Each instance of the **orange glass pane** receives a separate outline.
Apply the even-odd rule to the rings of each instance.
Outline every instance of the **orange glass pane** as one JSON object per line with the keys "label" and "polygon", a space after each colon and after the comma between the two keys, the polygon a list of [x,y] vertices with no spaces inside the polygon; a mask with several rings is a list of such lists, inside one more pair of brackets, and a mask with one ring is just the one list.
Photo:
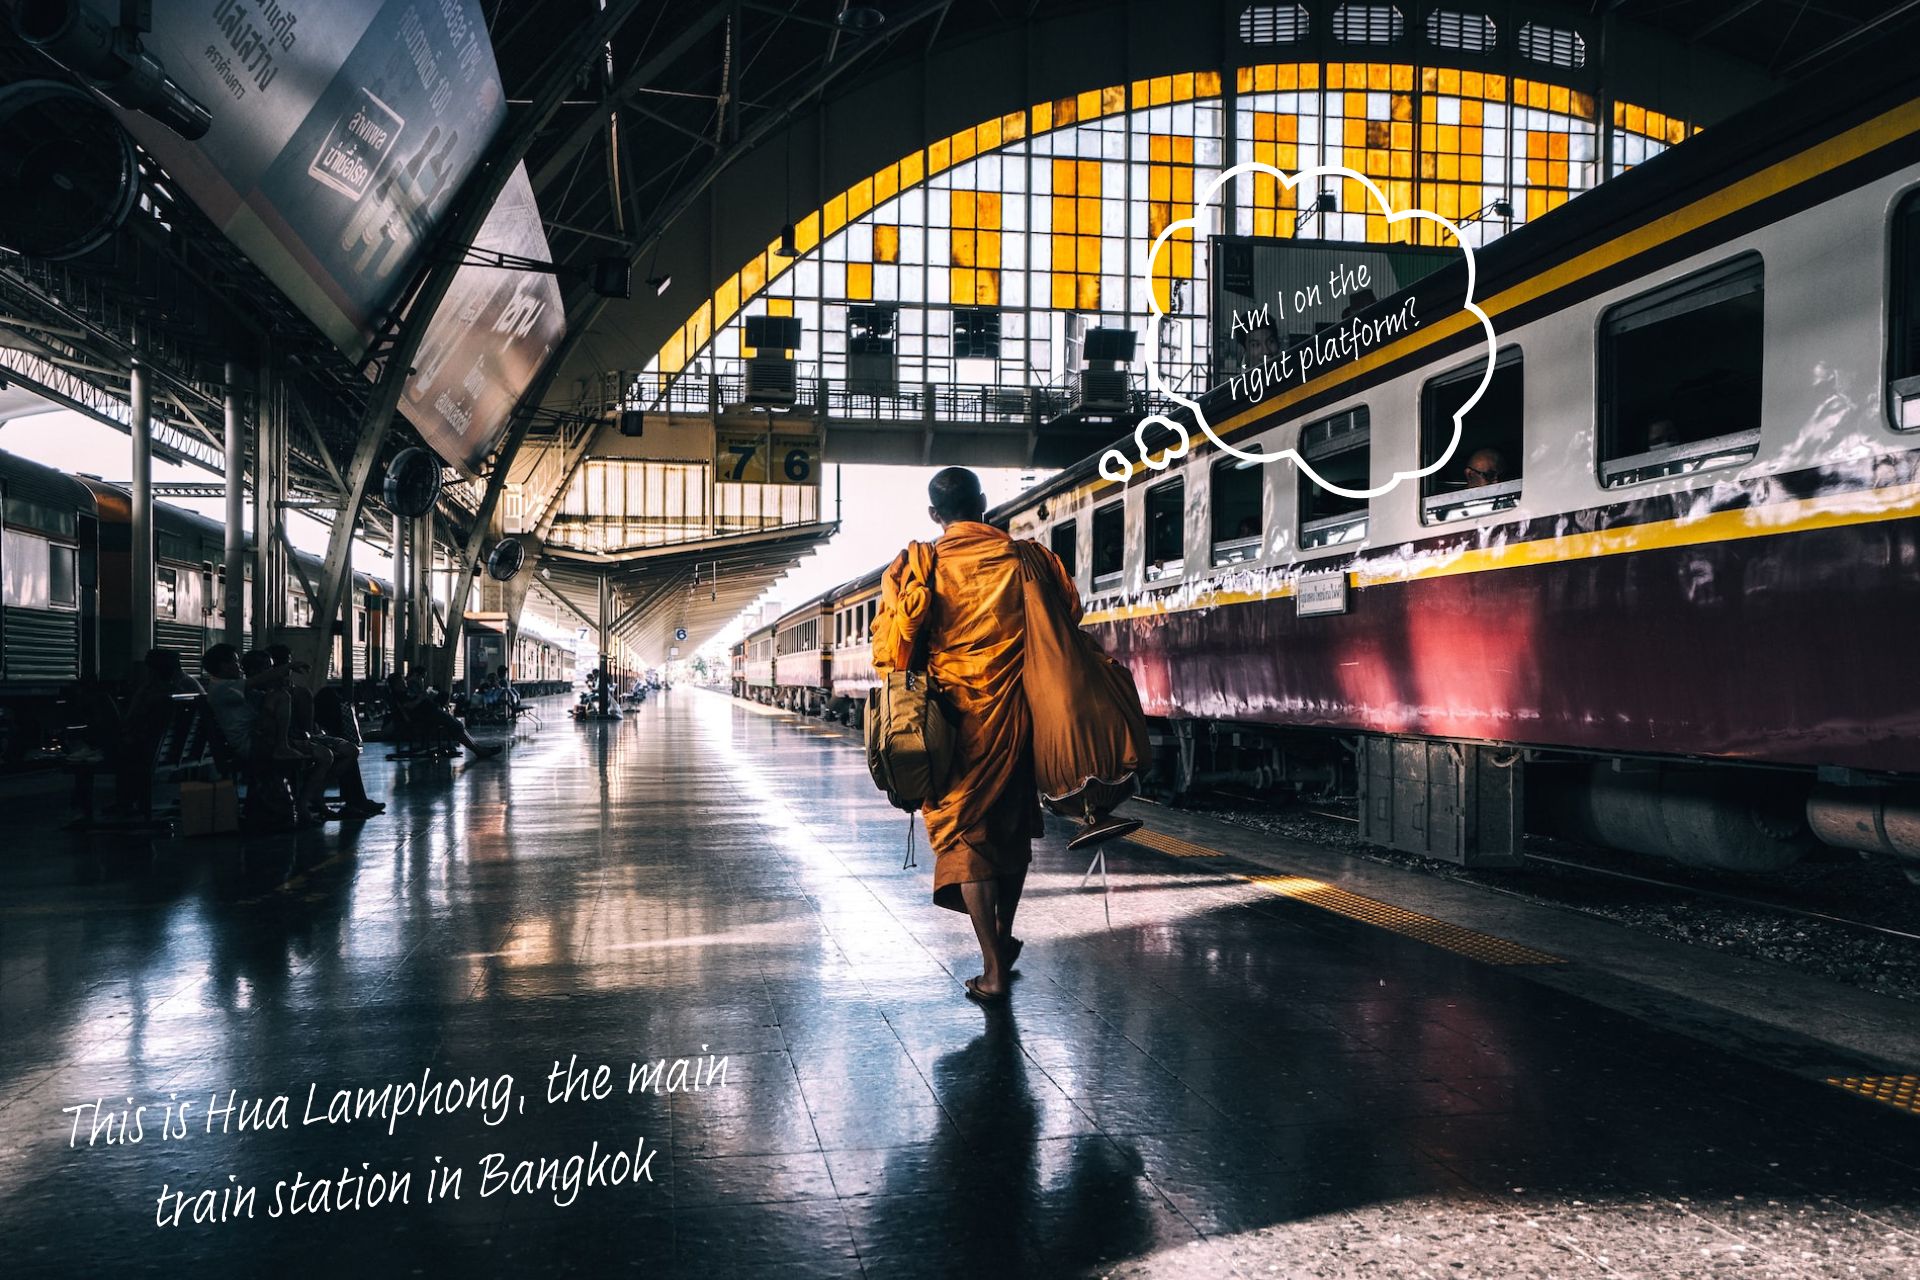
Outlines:
{"label": "orange glass pane", "polygon": [[1076,193],[1078,169],[1077,163],[1070,159],[1055,159],[1053,163],[1052,190],[1056,196],[1069,196]]}
{"label": "orange glass pane", "polygon": [[1079,230],[1082,234],[1097,233],[1101,230],[1102,214],[1099,200],[1095,197],[1083,195],[1078,198],[1077,221]]}
{"label": "orange glass pane", "polygon": [[1082,196],[1096,196],[1101,193],[1102,175],[1102,163],[1095,160],[1081,160],[1077,162],[1078,176],[1078,194]]}
{"label": "orange glass pane", "polygon": [[1217,71],[1203,71],[1195,74],[1194,89],[1195,96],[1201,98],[1209,98],[1220,97],[1222,90],[1221,74]]}
{"label": "orange glass pane", "polygon": [[1044,132],[1053,128],[1053,103],[1041,103],[1033,106],[1031,110],[1032,122],[1032,132],[1037,133]]}
{"label": "orange glass pane", "polygon": [[1156,201],[1167,201],[1171,199],[1171,189],[1172,175],[1170,166],[1162,163],[1149,166],[1149,199]]}
{"label": "orange glass pane", "polygon": [[1052,306],[1059,309],[1068,310],[1073,309],[1075,302],[1075,277],[1070,274],[1056,274],[1052,277],[1051,296]]}
{"label": "orange glass pane", "polygon": [[1174,138],[1173,159],[1178,163],[1192,165],[1194,156],[1194,139],[1190,136],[1182,136]]}
{"label": "orange glass pane", "polygon": [[1074,236],[1058,234],[1052,237],[1050,263],[1053,270],[1057,272],[1071,272],[1075,267]]}
{"label": "orange glass pane", "polygon": [[1384,91],[1390,89],[1392,85],[1392,68],[1386,64],[1368,64],[1366,83],[1368,89],[1375,91]]}
{"label": "orange glass pane", "polygon": [[1178,278],[1191,278],[1193,274],[1194,247],[1191,241],[1176,238],[1168,243],[1172,258],[1172,273]]}
{"label": "orange glass pane", "polygon": [[954,189],[950,196],[950,214],[949,225],[955,228],[970,228],[976,226],[975,211],[975,194],[972,190]]}
{"label": "orange glass pane", "polygon": [[897,263],[899,259],[899,227],[894,224],[875,224],[873,229],[874,247],[874,261],[878,263]]}
{"label": "orange glass pane", "polygon": [[1102,110],[1102,92],[1098,90],[1091,90],[1080,93],[1074,100],[1077,121],[1089,121],[1099,118]]}
{"label": "orange glass pane", "polygon": [[963,163],[974,155],[977,138],[975,129],[967,129],[957,132],[951,136],[951,161],[955,164]]}
{"label": "orange glass pane", "polygon": [[955,229],[950,235],[950,263],[955,266],[970,267],[977,265],[975,254],[976,233],[971,230]]}
{"label": "orange glass pane", "polygon": [[983,229],[999,229],[1002,224],[1002,193],[991,191],[983,191],[976,194],[976,225]]}
{"label": "orange glass pane", "polygon": [[1084,275],[1077,278],[1076,299],[1078,309],[1085,311],[1098,311],[1100,307],[1100,278],[1096,275],[1090,276]]}
{"label": "orange glass pane", "polygon": [[1460,74],[1458,70],[1451,68],[1438,68],[1437,90],[1443,94],[1456,95],[1460,92]]}
{"label": "orange glass pane", "polygon": [[873,269],[871,264],[861,263],[849,263],[847,269],[847,297],[851,300],[868,300],[872,299],[873,277]]}
{"label": "orange glass pane", "polygon": [[972,305],[975,301],[974,279],[975,273],[971,268],[956,268],[951,271],[950,288],[950,299],[955,305]]}
{"label": "orange glass pane", "polygon": [[930,175],[940,173],[951,165],[951,139],[942,139],[929,145],[927,149],[927,170]]}
{"label": "orange glass pane", "polygon": [[1156,163],[1165,163],[1170,161],[1172,152],[1172,139],[1170,135],[1155,134],[1149,136],[1149,160]]}
{"label": "orange glass pane", "polygon": [[1000,302],[999,287],[999,274],[997,270],[982,269],[975,273],[975,291],[976,303],[980,305],[996,305]]}
{"label": "orange glass pane", "polygon": [[1172,77],[1172,101],[1181,102],[1191,100],[1195,95],[1195,75],[1191,73],[1182,73]]}
{"label": "orange glass pane", "polygon": [[1097,237],[1087,236],[1076,237],[1076,266],[1078,271],[1084,273],[1098,273],[1101,266],[1101,242]]}
{"label": "orange glass pane", "polygon": [[979,267],[987,269],[998,269],[1001,265],[1001,234],[996,231],[981,231],[976,234],[976,260]]}
{"label": "orange glass pane", "polygon": [[1001,146],[1001,120],[993,119],[984,122],[976,128],[977,151],[986,153]]}
{"label": "orange glass pane", "polygon": [[1242,66],[1236,69],[1235,81],[1237,93],[1247,93],[1254,90],[1254,68]]}
{"label": "orange glass pane", "polygon": [[1027,132],[1027,114],[1023,111],[1013,111],[1002,117],[1000,123],[1002,144],[1024,138]]}

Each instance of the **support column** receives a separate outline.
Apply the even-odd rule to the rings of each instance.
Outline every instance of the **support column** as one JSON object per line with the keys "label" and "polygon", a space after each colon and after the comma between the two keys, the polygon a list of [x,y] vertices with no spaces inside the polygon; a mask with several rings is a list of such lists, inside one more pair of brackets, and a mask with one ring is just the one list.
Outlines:
{"label": "support column", "polygon": [[130,515],[131,536],[130,675],[154,645],[155,590],[156,586],[152,478],[152,414],[150,373],[146,365],[144,334],[135,329],[130,375],[131,500]]}
{"label": "support column", "polygon": [[[253,610],[247,643],[250,648],[261,648],[273,642],[286,623],[286,568],[280,529],[283,513],[287,423],[281,399],[281,388],[273,373],[268,350],[263,345],[256,384],[255,429],[253,469]],[[324,680],[328,649],[321,647],[308,657]]]}
{"label": "support column", "polygon": [[600,712],[603,716],[609,714],[614,704],[611,691],[612,667],[611,644],[612,640],[611,625],[613,616],[614,598],[609,575],[602,573],[599,579],[597,622],[599,662]]}
{"label": "support column", "polygon": [[407,543],[408,535],[405,517],[395,515],[392,524],[393,572],[393,594],[390,607],[393,619],[393,643],[392,658],[394,670],[405,673],[407,669],[408,626],[412,597],[409,589]]}
{"label": "support column", "polygon": [[224,420],[225,520],[223,561],[224,583],[221,605],[225,622],[223,640],[238,650],[244,647],[246,539],[244,524],[244,479],[245,457],[244,429],[240,401],[238,363],[230,360],[224,365]]}

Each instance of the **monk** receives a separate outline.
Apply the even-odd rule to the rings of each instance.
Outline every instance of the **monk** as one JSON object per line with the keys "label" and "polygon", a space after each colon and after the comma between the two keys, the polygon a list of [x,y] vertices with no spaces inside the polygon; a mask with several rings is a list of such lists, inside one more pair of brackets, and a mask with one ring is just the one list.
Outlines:
{"label": "monk", "polygon": [[[952,466],[936,474],[929,486],[929,515],[943,530],[929,556],[924,545],[911,546],[896,557],[884,576],[881,608],[873,626],[873,660],[879,672],[908,669],[921,631],[927,630],[926,662],[934,685],[957,718],[955,758],[943,793],[928,800],[921,811],[935,859],[934,903],[969,915],[982,954],[983,972],[965,983],[969,998],[992,1003],[1006,998],[1013,965],[1023,945],[1012,932],[1035,837],[1044,831],[1034,777],[1029,709],[1023,687],[1024,611],[1020,555],[1008,534],[983,522],[987,503],[977,474]],[[1057,558],[1040,547],[1062,585],[1077,620],[1078,594]]]}

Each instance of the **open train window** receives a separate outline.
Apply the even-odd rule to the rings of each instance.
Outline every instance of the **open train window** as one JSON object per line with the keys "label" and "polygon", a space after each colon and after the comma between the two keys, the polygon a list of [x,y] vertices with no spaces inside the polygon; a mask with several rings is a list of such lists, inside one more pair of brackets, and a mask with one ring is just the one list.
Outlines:
{"label": "open train window", "polygon": [[[1500,353],[1483,395],[1461,419],[1461,437],[1444,467],[1422,479],[1422,518],[1426,524],[1479,516],[1512,508],[1520,497],[1524,442],[1522,418],[1523,362],[1518,347]],[[1421,391],[1422,467],[1439,458],[1453,441],[1454,417],[1479,386],[1487,368],[1483,359],[1430,380]]]}
{"label": "open train window", "polygon": [[1069,579],[1077,579],[1077,521],[1069,520],[1055,524],[1050,532],[1050,548],[1062,564]]}
{"label": "open train window", "polygon": [[76,549],[52,544],[49,549],[49,604],[57,608],[74,608],[78,605],[76,563]]}
{"label": "open train window", "polygon": [[1262,464],[1228,456],[1216,462],[1211,469],[1211,494],[1212,561],[1214,565],[1225,565],[1253,559],[1259,556],[1262,525]]}
{"label": "open train window", "polygon": [[1149,582],[1178,578],[1184,570],[1184,479],[1175,478],[1148,489],[1145,499],[1146,542],[1146,577]]}
{"label": "open train window", "polygon": [[1908,194],[1895,209],[1892,226],[1889,290],[1889,348],[1887,356],[1888,407],[1893,427],[1899,430],[1920,430],[1920,190]]}
{"label": "open train window", "polygon": [[1759,255],[1747,254],[1608,309],[1602,318],[1600,338],[1600,476],[1611,487],[1745,462],[1756,454],[1760,437],[1763,340],[1763,268]]}
{"label": "open train window", "polygon": [[156,616],[170,619],[176,617],[177,589],[177,572],[174,568],[162,567],[156,570],[156,578],[154,604]]}
{"label": "open train window", "polygon": [[1095,511],[1093,516],[1092,585],[1096,591],[1119,585],[1123,566],[1125,550],[1123,502],[1115,501]]}
{"label": "open train window", "polygon": [[[1369,409],[1363,404],[1340,414],[1308,425],[1301,432],[1299,450],[1302,460],[1328,482],[1349,489],[1370,488]],[[1331,492],[1314,481],[1303,468],[1299,473],[1300,547],[1307,549],[1360,541],[1367,535],[1368,500]]]}

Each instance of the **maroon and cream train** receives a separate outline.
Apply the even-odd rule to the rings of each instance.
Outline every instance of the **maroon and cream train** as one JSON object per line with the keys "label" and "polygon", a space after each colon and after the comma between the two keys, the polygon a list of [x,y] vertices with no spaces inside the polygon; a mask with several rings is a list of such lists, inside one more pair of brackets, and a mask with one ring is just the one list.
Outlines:
{"label": "maroon and cream train", "polygon": [[[1156,787],[1169,793],[1217,781],[1304,788],[1347,777],[1362,737],[1499,748],[1498,763],[1526,771],[1530,822],[1704,865],[1776,867],[1819,840],[1920,860],[1920,189],[1920,88],[1850,73],[1719,125],[1480,250],[1477,296],[1498,333],[1494,376],[1444,469],[1368,500],[1348,501],[1304,481],[1294,465],[1249,463],[1207,445],[1117,486],[1088,458],[988,515],[1017,536],[1042,539],[1066,561],[1088,606],[1085,623],[1133,672],[1157,733]],[[1343,368],[1250,405],[1210,396],[1209,418],[1228,441],[1252,453],[1294,447],[1342,488],[1375,488],[1438,457],[1484,359],[1479,331],[1458,319],[1466,280],[1458,268],[1412,286],[1424,325]],[[840,704],[840,605],[877,584],[877,572],[754,633],[767,665],[746,662],[745,695],[816,709]],[[794,667],[774,652],[780,635],[813,618],[818,642]]]}
{"label": "maroon and cream train", "polygon": [[733,691],[736,696],[859,725],[868,692],[877,682],[871,659],[870,631],[878,606],[881,570],[875,570],[805,603],[748,634],[733,646]]}

